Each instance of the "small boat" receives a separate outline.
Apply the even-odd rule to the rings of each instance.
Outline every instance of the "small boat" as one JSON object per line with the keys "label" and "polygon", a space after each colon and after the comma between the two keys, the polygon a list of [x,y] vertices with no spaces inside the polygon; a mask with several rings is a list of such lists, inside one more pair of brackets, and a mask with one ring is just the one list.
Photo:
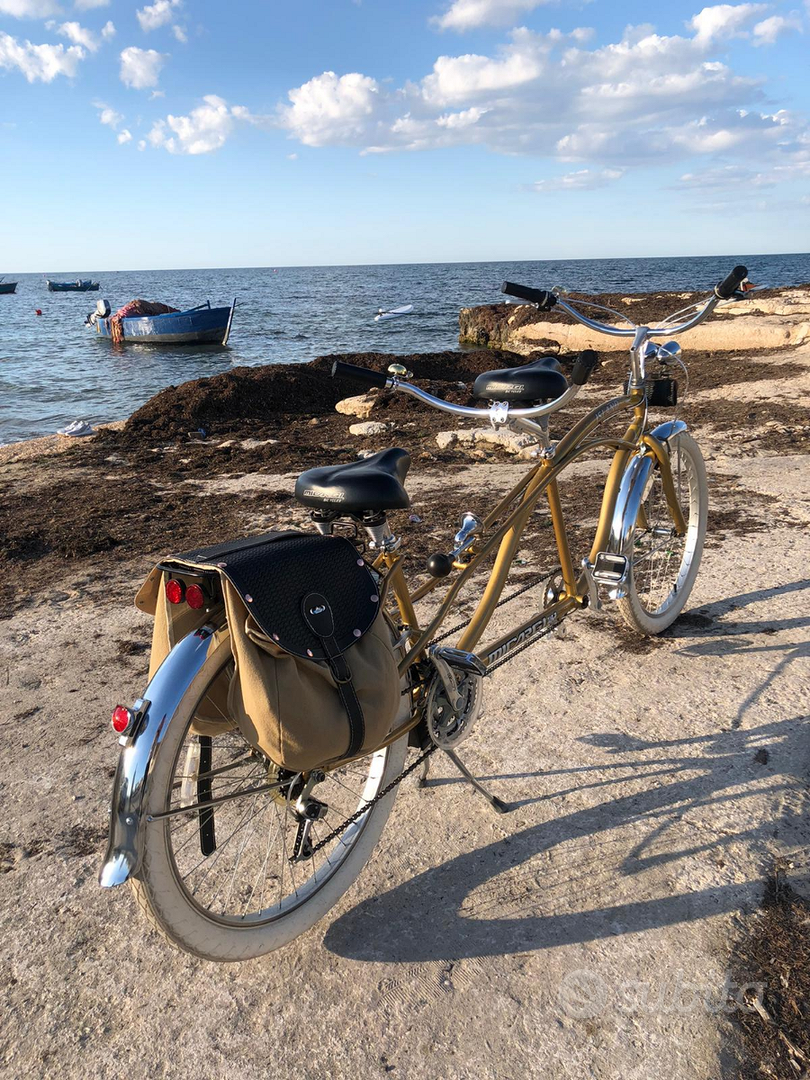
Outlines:
{"label": "small boat", "polygon": [[100,287],[100,283],[87,279],[70,282],[62,282],[46,279],[48,290],[52,292],[75,292],[98,291]]}
{"label": "small boat", "polygon": [[11,294],[15,292],[17,287],[18,282],[5,282],[0,279],[0,294]]}
{"label": "small boat", "polygon": [[106,301],[100,301],[97,312],[90,316],[88,321],[95,325],[98,336],[145,344],[187,344],[216,343],[227,344],[232,324],[236,301],[230,307],[211,307],[210,302],[188,310],[154,315],[142,315],[120,318],[120,335],[113,331],[112,323],[115,316],[109,315],[109,306]]}
{"label": "small boat", "polygon": [[388,310],[383,309],[379,309],[377,314],[374,318],[375,321],[382,321],[400,317],[409,314],[413,312],[413,305],[411,304]]}

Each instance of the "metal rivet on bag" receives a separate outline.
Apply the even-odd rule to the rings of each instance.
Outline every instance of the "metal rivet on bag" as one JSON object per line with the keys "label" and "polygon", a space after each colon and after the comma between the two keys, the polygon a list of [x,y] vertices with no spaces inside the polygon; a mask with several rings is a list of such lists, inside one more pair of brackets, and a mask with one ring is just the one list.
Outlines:
{"label": "metal rivet on bag", "polygon": [[253,601],[253,597],[249,594],[245,594],[245,599],[247,603],[252,603]]}
{"label": "metal rivet on bag", "polygon": [[353,629],[353,633],[356,638],[358,638],[362,636],[362,631],[358,629]]}
{"label": "metal rivet on bag", "polygon": [[216,565],[220,568],[225,568],[227,567],[227,563],[225,562],[220,562]]}
{"label": "metal rivet on bag", "polygon": [[274,633],[273,635],[272,633],[273,640],[277,641],[281,640],[279,638],[279,635]]}
{"label": "metal rivet on bag", "polygon": [[313,652],[309,649],[307,649],[307,654],[309,657],[313,657],[314,656]]}
{"label": "metal rivet on bag", "polygon": [[359,566],[363,566],[364,564],[364,560],[362,559],[358,559],[357,561],[357,565]]}
{"label": "metal rivet on bag", "polygon": [[375,594],[374,594],[370,597],[370,601],[374,603],[378,602],[379,598],[379,596]]}

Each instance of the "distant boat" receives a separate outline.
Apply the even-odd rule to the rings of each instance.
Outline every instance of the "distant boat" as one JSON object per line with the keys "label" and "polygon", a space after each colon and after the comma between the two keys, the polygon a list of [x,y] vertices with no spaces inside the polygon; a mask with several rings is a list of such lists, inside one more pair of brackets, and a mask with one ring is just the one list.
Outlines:
{"label": "distant boat", "polygon": [[46,279],[48,290],[54,292],[67,292],[74,291],[79,292],[94,291],[98,291],[100,287],[100,283],[88,279],[71,282],[62,282]]}
{"label": "distant boat", "polygon": [[413,312],[413,305],[411,304],[388,310],[379,309],[378,313],[374,318],[375,321],[383,321],[403,316]]}
{"label": "distant boat", "polygon": [[[144,315],[120,318],[121,340],[146,344],[187,344],[216,343],[227,344],[232,324],[236,300],[231,307],[211,307],[210,302],[188,310],[156,315]],[[95,324],[98,335],[107,338],[114,338],[112,326],[113,316],[96,314],[90,317],[89,321]]]}
{"label": "distant boat", "polygon": [[0,281],[0,294],[11,294],[15,292],[17,287],[18,282],[6,282]]}

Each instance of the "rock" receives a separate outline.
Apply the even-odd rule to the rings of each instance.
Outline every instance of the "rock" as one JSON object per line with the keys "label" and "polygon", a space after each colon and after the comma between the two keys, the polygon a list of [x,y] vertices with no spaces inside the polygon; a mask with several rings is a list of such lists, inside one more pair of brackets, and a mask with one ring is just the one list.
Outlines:
{"label": "rock", "polygon": [[509,453],[518,454],[527,449],[533,449],[537,443],[536,438],[529,434],[520,433],[509,430],[498,430],[490,428],[484,429],[459,429],[455,431],[439,432],[436,437],[437,446],[441,449],[448,449],[457,445],[470,446],[474,444],[478,447],[486,444],[499,446]]}
{"label": "rock", "polygon": [[[689,333],[688,347],[695,350],[730,351],[798,346],[810,342],[810,288],[802,286],[768,290],[766,294],[755,293],[745,299],[720,306],[714,315]],[[525,355],[539,349],[547,350],[550,339],[563,351],[572,352],[591,347],[600,352],[627,350],[625,338],[606,336],[580,324],[563,312],[542,313],[530,305],[494,304],[461,309],[459,316],[459,342],[502,348]],[[708,298],[708,293],[655,292],[641,295],[602,294],[591,298],[615,309],[618,304],[629,307],[633,318],[653,327],[666,315],[681,307],[686,299],[701,301]]]}
{"label": "rock", "polygon": [[367,421],[350,425],[349,430],[350,434],[358,436],[370,436],[381,435],[387,432],[393,425],[378,421]]}
{"label": "rock", "polygon": [[[241,441],[240,446],[244,449],[255,449],[263,446],[276,444],[278,440],[273,438],[263,439],[257,439],[249,438]],[[224,442],[220,446],[226,445]],[[231,445],[230,441],[227,445]]]}
{"label": "rock", "polygon": [[369,416],[377,401],[378,395],[372,391],[366,394],[350,397],[337,402],[335,408],[338,413],[355,416],[361,419],[365,419]]}

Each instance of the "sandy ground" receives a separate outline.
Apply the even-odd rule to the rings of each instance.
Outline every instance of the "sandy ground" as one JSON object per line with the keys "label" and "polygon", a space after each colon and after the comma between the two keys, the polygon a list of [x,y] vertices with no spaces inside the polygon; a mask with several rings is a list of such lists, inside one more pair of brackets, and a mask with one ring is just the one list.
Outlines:
{"label": "sandy ground", "polygon": [[[711,537],[687,614],[664,639],[630,639],[610,616],[582,616],[502,669],[487,685],[487,711],[461,755],[516,810],[498,817],[436,755],[428,789],[404,782],[383,840],[358,883],[322,923],[298,942],[263,960],[230,967],[201,963],[171,950],[146,926],[126,888],[104,893],[96,885],[117,748],[107,720],[113,703],[132,700],[143,687],[144,654],[127,655],[133,643],[147,642],[151,627],[130,601],[148,566],[122,562],[111,577],[67,575],[63,587],[36,594],[28,608],[0,624],[1,869],[0,1072],[7,1077],[118,1078],[123,1075],[211,1080],[287,1077],[568,1078],[694,1080],[737,1075],[740,1052],[726,1001],[736,939],[755,925],[764,876],[778,855],[793,854],[795,887],[807,890],[808,686],[810,472],[806,456],[746,446],[744,429],[728,444],[708,429],[701,434],[717,499],[742,526]],[[473,466],[462,478],[474,507],[484,491],[516,477],[523,465],[506,462]],[[413,477],[420,507],[442,497],[442,476]],[[808,377],[777,386],[786,401],[807,390]]]}

